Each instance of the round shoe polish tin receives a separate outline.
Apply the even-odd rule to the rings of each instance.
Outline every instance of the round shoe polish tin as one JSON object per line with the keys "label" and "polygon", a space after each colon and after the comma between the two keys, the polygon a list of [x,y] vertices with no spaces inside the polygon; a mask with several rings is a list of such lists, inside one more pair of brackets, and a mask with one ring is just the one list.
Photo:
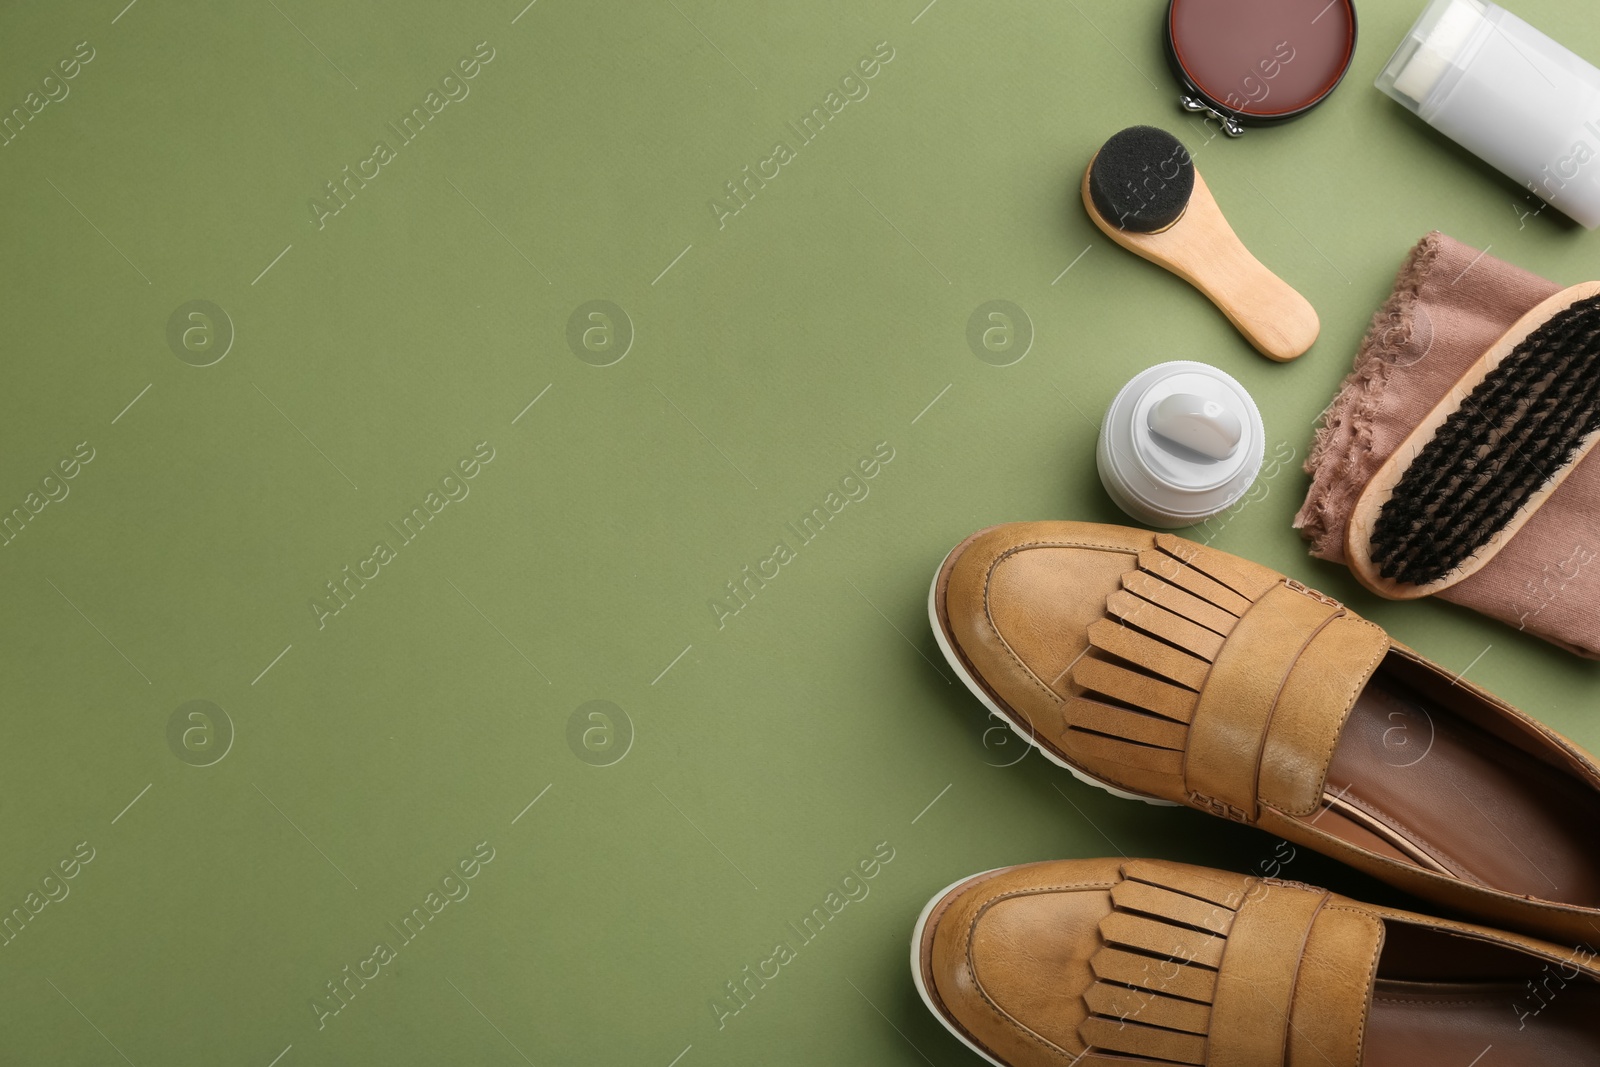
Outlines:
{"label": "round shoe polish tin", "polygon": [[1320,104],[1339,84],[1353,61],[1358,33],[1353,0],[1170,0],[1165,21],[1166,54],[1173,73],[1183,87],[1182,107],[1215,119],[1229,136],[1240,136],[1246,126],[1276,124],[1298,117]]}

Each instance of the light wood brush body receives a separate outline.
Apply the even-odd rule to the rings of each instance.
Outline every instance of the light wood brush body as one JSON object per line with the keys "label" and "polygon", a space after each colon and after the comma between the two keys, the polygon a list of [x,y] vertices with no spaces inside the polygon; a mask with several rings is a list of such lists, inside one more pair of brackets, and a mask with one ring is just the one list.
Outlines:
{"label": "light wood brush body", "polygon": [[1320,320],[1314,308],[1304,297],[1256,259],[1237,237],[1200,174],[1195,171],[1193,192],[1180,218],[1166,228],[1150,233],[1127,231],[1100,213],[1089,190],[1094,161],[1084,173],[1081,191],[1086,210],[1097,226],[1119,245],[1183,278],[1208,297],[1260,353],[1277,362],[1296,359],[1310,348],[1320,333]]}

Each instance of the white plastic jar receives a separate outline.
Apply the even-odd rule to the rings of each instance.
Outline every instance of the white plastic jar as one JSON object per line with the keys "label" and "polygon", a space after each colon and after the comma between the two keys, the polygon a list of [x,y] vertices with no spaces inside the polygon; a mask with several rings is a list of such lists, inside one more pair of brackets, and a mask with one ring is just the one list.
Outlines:
{"label": "white plastic jar", "polygon": [[1263,463],[1265,434],[1259,409],[1243,386],[1225,372],[1196,361],[1174,361],[1151,367],[1131,380],[1112,401],[1103,420],[1097,448],[1097,463],[1101,481],[1114,502],[1132,517],[1149,526],[1172,529],[1193,525],[1224,512],[1242,498],[1257,478]]}
{"label": "white plastic jar", "polygon": [[1375,86],[1442,132],[1587,228],[1600,227],[1600,70],[1505,9],[1484,0],[1432,0],[1376,81]]}

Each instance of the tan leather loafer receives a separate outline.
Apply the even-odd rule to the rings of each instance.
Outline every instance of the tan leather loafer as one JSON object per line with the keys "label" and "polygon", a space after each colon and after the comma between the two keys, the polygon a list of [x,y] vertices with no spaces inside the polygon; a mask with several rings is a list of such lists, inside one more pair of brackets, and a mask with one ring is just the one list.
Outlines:
{"label": "tan leather loafer", "polygon": [[1574,743],[1414,652],[1338,603],[1270,569],[1172,535],[1094,523],[1046,522],[1002,525],[975,534],[949,555],[937,574],[929,604],[935,632],[950,663],[985,704],[1056,763],[1121,796],[1195,807],[1326,853],[1441,906],[1565,943],[1600,942],[1600,768]]}
{"label": "tan leather loafer", "polygon": [[1600,979],[1595,954],[1490,929],[1364,904],[1318,889],[1160,861],[1098,859],[1030,864],[975,876],[941,893],[925,908],[912,941],[912,971],[927,1007],[959,1038],[990,1063],[1006,1067],[1424,1067],[1589,1067],[1600,1062]]}

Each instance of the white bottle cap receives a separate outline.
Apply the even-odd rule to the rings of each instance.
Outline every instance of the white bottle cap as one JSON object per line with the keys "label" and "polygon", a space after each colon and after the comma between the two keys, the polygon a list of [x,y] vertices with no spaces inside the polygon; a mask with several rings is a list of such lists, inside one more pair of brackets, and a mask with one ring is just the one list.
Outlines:
{"label": "white bottle cap", "polygon": [[1228,374],[1200,362],[1178,361],[1157,365],[1139,374],[1122,389],[1106,411],[1096,452],[1100,477],[1109,495],[1125,512],[1149,526],[1172,529],[1191,525],[1221,513],[1236,503],[1254,483],[1264,460],[1265,433],[1259,410],[1246,390]]}

